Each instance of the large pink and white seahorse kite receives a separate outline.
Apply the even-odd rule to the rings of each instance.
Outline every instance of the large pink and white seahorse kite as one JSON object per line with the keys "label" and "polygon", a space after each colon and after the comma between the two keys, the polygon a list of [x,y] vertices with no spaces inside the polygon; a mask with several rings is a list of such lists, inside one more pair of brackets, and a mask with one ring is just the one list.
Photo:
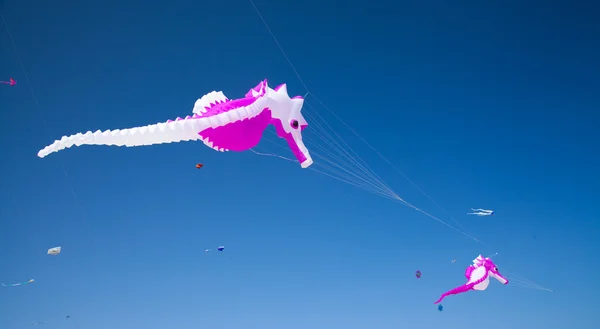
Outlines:
{"label": "large pink and white seahorse kite", "polygon": [[38,152],[38,156],[43,158],[51,153],[75,146],[86,145],[112,145],[129,147],[198,140],[217,151],[244,151],[256,146],[259,142],[266,127],[270,124],[274,125],[278,136],[286,140],[291,150],[303,168],[309,167],[313,162],[309,152],[302,141],[302,132],[308,125],[301,113],[304,101],[304,97],[298,96],[290,98],[285,84],[279,85],[274,89],[270,89],[265,79],[246,94],[242,99],[230,100],[220,91],[212,91],[196,101],[192,116],[146,126],[117,130],[111,130],[82,133],[63,137]]}
{"label": "large pink and white seahorse kite", "polygon": [[470,291],[471,290],[477,290],[482,291],[487,289],[490,281],[490,277],[494,278],[503,284],[508,284],[509,281],[503,276],[499,272],[497,267],[490,258],[485,258],[480,255],[473,261],[473,264],[466,268],[465,276],[468,280],[467,283],[444,293],[441,296],[434,304],[440,303],[445,297]]}

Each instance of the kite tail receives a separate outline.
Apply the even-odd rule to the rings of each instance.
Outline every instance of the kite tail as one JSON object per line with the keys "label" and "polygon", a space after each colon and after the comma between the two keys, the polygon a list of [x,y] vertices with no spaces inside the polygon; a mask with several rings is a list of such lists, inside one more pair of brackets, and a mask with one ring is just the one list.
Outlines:
{"label": "kite tail", "polygon": [[454,295],[466,292],[470,290],[472,290],[473,285],[471,284],[466,285],[460,286],[444,293],[441,296],[434,304],[438,304],[439,303],[446,297],[450,295]]}
{"label": "kite tail", "polygon": [[435,302],[434,303],[434,304],[438,304],[439,303],[447,296],[449,295],[447,293],[443,293],[445,294],[442,294],[440,298]]}

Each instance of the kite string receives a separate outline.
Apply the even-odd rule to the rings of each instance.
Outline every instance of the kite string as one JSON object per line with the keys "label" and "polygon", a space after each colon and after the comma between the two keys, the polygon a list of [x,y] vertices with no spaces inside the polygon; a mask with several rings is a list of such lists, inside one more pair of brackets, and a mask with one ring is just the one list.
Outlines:
{"label": "kite string", "polygon": [[255,4],[253,0],[249,0],[254,9],[261,20],[274,40],[277,45],[290,66],[296,75],[298,79],[305,89],[306,93],[305,98],[309,93],[310,95],[310,92],[307,86],[304,82],[300,75],[291,61],[283,48],[274,34],[258,8]]}
{"label": "kite string", "polygon": [[[365,188],[364,184],[362,186],[346,179],[340,178],[316,169],[309,166],[309,169],[324,175],[346,183],[352,185],[356,187],[363,188],[369,192],[376,194],[394,201],[400,202],[406,206],[429,217],[442,224],[456,231],[477,242],[484,244],[476,238],[468,233],[461,230],[455,227],[419,208],[406,201],[400,197],[392,191],[389,191],[390,194],[384,193],[373,188]],[[258,155],[270,156],[279,158],[290,161],[295,162],[294,160],[281,156],[275,154],[258,152],[252,149],[249,149],[254,153]]]}
{"label": "kite string", "polygon": [[[305,98],[310,94],[318,103],[330,113],[356,136],[362,141],[374,152],[404,178],[423,195],[433,203],[437,208],[441,210],[450,218],[455,222],[465,231],[467,231],[462,224],[452,216],[431,197],[406,175],[395,165],[365,139],[354,129],[337,115],[314,94],[309,89],[296,68],[283,48],[253,0],[249,0],[252,6],[271,36],[300,82],[306,90]],[[414,209],[458,231],[464,235],[481,244],[486,245],[488,244],[467,233],[461,231],[418,208],[402,199],[396,195],[397,200]],[[552,290],[544,288],[549,291]]]}
{"label": "kite string", "polygon": [[[314,94],[310,91],[295,66],[292,62],[267,22],[256,5],[253,0],[249,0],[252,6],[281,52],[292,69],[300,82],[306,90],[306,96],[310,95],[322,106],[363,142],[373,151],[401,175],[422,194],[438,207],[441,210],[454,221],[465,231],[467,231],[464,227],[432,198],[427,194],[415,183],[411,180],[390,161],[369,143],[348,124],[337,115]],[[470,234],[464,234],[479,243],[484,243]],[[425,213],[425,212],[412,205],[409,206],[420,212]],[[406,201],[401,199],[402,203]],[[431,217],[431,215],[425,214]]]}
{"label": "kite string", "polygon": [[[298,79],[305,89],[306,93],[304,96],[305,99],[311,93],[306,84],[300,75],[298,71],[281,45],[274,33],[256,5],[253,0],[249,0],[254,9],[273,39],[288,63],[294,72]],[[376,179],[387,191],[397,197],[393,191],[385,186],[381,180]],[[321,104],[322,102],[313,95]],[[333,177],[332,175],[326,174],[328,176]],[[324,174],[325,173],[315,170],[316,171]],[[325,129],[322,130],[326,133]],[[361,166],[360,163],[356,162]],[[364,167],[362,168],[366,171]]]}
{"label": "kite string", "polygon": [[251,148],[249,150],[258,155],[264,156],[268,156],[280,158],[288,161],[295,162],[294,160],[278,155],[275,154],[265,153],[258,152]]}
{"label": "kite string", "polygon": [[[364,177],[361,177],[341,166],[339,164],[324,157],[318,153],[314,151],[310,153],[320,158],[326,162],[332,165],[332,166],[322,163],[316,163],[315,165],[331,172],[332,173],[328,173],[318,170],[312,166],[306,169],[314,171],[347,184],[366,190],[366,191],[392,200],[396,200],[396,196],[391,190],[383,188],[372,182],[367,181]],[[261,138],[282,149],[289,150],[289,149],[273,141],[266,137]],[[338,159],[339,162],[343,162],[334,155],[333,157]],[[318,143],[313,146],[319,147]],[[274,132],[270,131],[277,137],[277,136]],[[328,152],[325,149],[324,152]]]}
{"label": "kite string", "polygon": [[[314,168],[311,165],[308,169],[324,175],[337,180],[356,187],[365,189],[366,191],[389,199],[397,202],[397,196],[391,196],[375,189],[373,187],[369,188],[369,187],[348,178],[341,178]],[[269,156],[279,158],[293,162],[297,161],[278,155],[269,153],[264,153],[258,152],[252,149],[249,149],[254,153],[258,155],[265,156]],[[277,144],[265,138],[263,138],[278,146]]]}
{"label": "kite string", "polygon": [[[49,137],[49,138],[53,138],[48,124],[32,85],[22,60],[20,56],[13,37],[4,16],[0,12],[0,18],[4,26],[14,51],[17,60],[23,73],[26,83],[34,101],[35,106],[38,111],[43,122],[45,130]],[[69,189],[79,209],[78,209],[81,215],[86,221],[89,230],[92,231],[91,223],[78,196],[69,176],[64,163],[59,159],[60,166],[64,175]],[[96,245],[96,240],[94,235],[92,233],[92,241],[95,248]]]}

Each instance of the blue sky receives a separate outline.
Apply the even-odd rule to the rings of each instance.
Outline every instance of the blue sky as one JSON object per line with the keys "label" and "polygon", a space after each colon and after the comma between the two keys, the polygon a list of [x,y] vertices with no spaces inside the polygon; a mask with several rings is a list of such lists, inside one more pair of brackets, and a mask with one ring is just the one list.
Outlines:
{"label": "blue sky", "polygon": [[[139,148],[80,147],[38,159],[37,151],[63,135],[90,130],[139,126],[190,114],[195,100],[211,90],[222,90],[230,98],[240,97],[265,77],[274,85],[287,82],[290,95],[307,93],[248,1],[57,1],[6,0],[2,9],[47,123],[47,131],[5,30],[1,33],[0,79],[16,78],[18,86],[0,88],[0,177],[0,247],[3,251],[0,282],[17,282],[35,278],[35,284],[0,291],[0,328],[25,328],[33,321],[54,320],[46,328],[226,328],[396,328],[408,326],[462,328],[468,323],[485,323],[486,328],[590,328],[598,318],[595,312],[600,230],[598,207],[600,177],[599,94],[598,8],[579,2],[494,1],[489,3],[429,1],[383,5],[373,2],[255,1],[310,91],[382,153],[444,209],[439,209],[310,97],[308,101],[322,116],[398,195],[452,225],[446,211],[486,244],[479,244],[406,207],[279,159],[246,153],[217,153],[197,142]],[[497,253],[496,264],[556,291],[552,293],[493,282],[487,291],[448,297],[440,314],[433,304],[439,294],[464,282],[464,269],[476,255]],[[492,218],[466,217],[469,207],[493,208],[498,213]],[[62,244],[64,253],[57,257],[46,256],[46,249]],[[219,245],[228,246],[222,254],[202,252]],[[413,277],[417,269],[424,273],[419,281]],[[198,161],[206,165],[201,171],[193,168]]]}

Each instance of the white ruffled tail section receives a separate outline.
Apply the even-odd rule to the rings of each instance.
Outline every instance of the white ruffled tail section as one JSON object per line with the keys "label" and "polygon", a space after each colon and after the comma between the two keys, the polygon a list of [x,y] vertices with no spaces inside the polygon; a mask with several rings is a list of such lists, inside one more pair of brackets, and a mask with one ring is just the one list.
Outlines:
{"label": "white ruffled tail section", "polygon": [[222,91],[212,91],[199,99],[194,103],[193,113],[200,115],[206,114],[208,108],[217,103],[220,103],[228,101],[228,98],[224,95]]}
{"label": "white ruffled tail section", "polygon": [[50,154],[73,146],[90,145],[110,145],[131,147],[151,145],[184,141],[200,140],[199,132],[209,127],[209,124],[205,118],[193,119],[186,119],[164,123],[159,123],[142,127],[118,130],[107,130],[103,132],[99,130],[93,133],[90,131],[84,134],[80,133],[69,136],[64,136],[59,140],[39,151],[38,156],[42,158]]}

